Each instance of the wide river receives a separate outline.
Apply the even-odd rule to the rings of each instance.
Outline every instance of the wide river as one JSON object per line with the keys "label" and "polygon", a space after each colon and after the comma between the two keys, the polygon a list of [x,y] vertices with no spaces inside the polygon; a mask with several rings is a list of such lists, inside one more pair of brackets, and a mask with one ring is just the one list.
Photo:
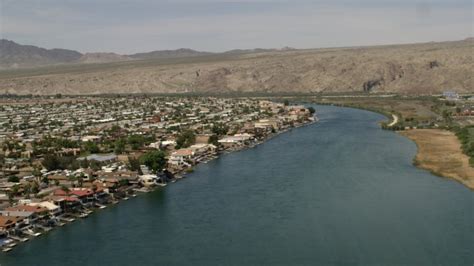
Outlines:
{"label": "wide river", "polygon": [[373,112],[337,107],[315,106],[321,122],[282,134],[255,148],[225,155],[210,163],[201,165],[185,179],[161,190],[146,194],[101,211],[85,219],[55,230],[28,243],[20,245],[10,253],[0,255],[0,265],[283,265],[474,265],[474,193],[456,182],[438,177],[412,166],[412,160],[416,152],[416,144],[392,132],[381,130],[377,123],[386,118]]}

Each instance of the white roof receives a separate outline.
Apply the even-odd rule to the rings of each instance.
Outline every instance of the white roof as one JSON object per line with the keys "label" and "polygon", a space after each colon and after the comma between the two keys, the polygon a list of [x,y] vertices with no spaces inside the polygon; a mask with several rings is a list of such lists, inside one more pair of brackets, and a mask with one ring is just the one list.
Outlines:
{"label": "white roof", "polygon": [[31,203],[27,205],[34,206],[40,206],[46,208],[51,211],[54,210],[60,209],[58,208],[60,207],[50,202],[46,201],[42,202],[36,203]]}

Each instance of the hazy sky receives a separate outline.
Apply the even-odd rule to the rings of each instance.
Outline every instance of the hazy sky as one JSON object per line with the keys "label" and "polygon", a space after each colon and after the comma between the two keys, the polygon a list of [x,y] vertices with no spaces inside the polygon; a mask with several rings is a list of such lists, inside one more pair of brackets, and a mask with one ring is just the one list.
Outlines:
{"label": "hazy sky", "polygon": [[154,0],[0,0],[0,38],[7,38],[23,44],[31,44],[48,48],[65,48],[78,50],[82,52],[110,51],[120,53],[130,53],[164,49],[174,49],[184,47],[209,51],[221,51],[239,48],[280,48],[286,46],[298,48],[308,48],[418,42],[464,39],[473,35],[474,21],[473,0],[401,0],[397,1],[385,0],[237,0]]}

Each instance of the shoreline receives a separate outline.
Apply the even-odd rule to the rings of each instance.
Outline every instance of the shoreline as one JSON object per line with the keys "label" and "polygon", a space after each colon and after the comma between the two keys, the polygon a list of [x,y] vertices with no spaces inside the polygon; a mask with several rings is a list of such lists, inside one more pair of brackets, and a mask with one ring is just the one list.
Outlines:
{"label": "shoreline", "polygon": [[[387,125],[386,129],[391,130],[415,143],[417,147],[417,153],[413,159],[413,166],[428,171],[434,175],[445,178],[451,179],[460,183],[469,189],[474,191],[474,168],[470,166],[468,156],[462,152],[460,141],[451,131],[440,129],[416,129],[398,130],[394,128],[400,120],[400,116],[396,110],[389,112],[381,110],[377,108],[350,104],[332,103],[321,103],[315,102],[315,104],[330,105],[347,108],[351,108],[368,111],[380,114],[386,117],[389,121],[378,123],[383,125]],[[432,149],[442,147],[446,142],[446,137],[450,138],[451,156],[444,156],[447,152],[441,148],[437,150]],[[424,132],[439,132],[444,137],[438,138],[433,138],[433,135]],[[446,167],[446,165],[451,165],[456,164],[459,166]],[[457,162],[453,162],[453,156],[457,158]],[[461,171],[456,167],[462,167]],[[427,140],[432,143],[423,142]]]}
{"label": "shoreline", "polygon": [[198,161],[190,167],[184,168],[174,173],[172,178],[169,182],[151,187],[143,187],[139,189],[133,185],[128,188],[124,196],[116,198],[114,197],[104,204],[95,204],[93,208],[86,209],[85,213],[77,214],[64,214],[57,217],[57,224],[50,227],[38,227],[25,237],[20,237],[8,236],[5,243],[0,247],[0,251],[5,254],[11,252],[16,247],[21,244],[29,241],[53,231],[54,229],[63,227],[68,224],[73,223],[77,220],[84,219],[104,209],[118,205],[123,201],[127,201],[143,194],[154,192],[163,189],[167,186],[187,177],[187,175],[193,172],[195,167],[203,163],[207,163],[223,155],[242,151],[253,148],[268,141],[277,136],[290,131],[293,129],[304,127],[318,122],[319,120],[316,114],[314,114],[311,120],[305,120],[303,123],[288,127],[267,135],[263,139],[254,141],[253,143],[247,144],[237,147],[227,148],[222,151],[204,157],[204,160]]}
{"label": "shoreline", "polygon": [[461,152],[460,146],[461,146],[456,136],[450,131],[438,129],[412,129],[414,130],[402,131],[397,131],[397,133],[413,141],[417,146],[417,153],[412,163],[417,167],[428,171],[437,176],[454,180],[474,191],[474,169],[469,164],[469,157]]}
{"label": "shoreline", "polygon": [[230,148],[217,153],[213,155],[209,156],[207,160],[200,161],[190,167],[182,169],[174,174],[176,176],[172,182],[173,183],[180,179],[186,178],[186,175],[193,172],[195,167],[202,163],[207,163],[214,160],[219,158],[220,156],[236,152],[244,151],[248,149],[254,148],[260,145],[265,143],[273,138],[295,129],[308,126],[317,123],[319,119],[316,114],[312,118],[315,120],[311,121],[305,121],[305,123],[298,125],[286,128],[274,133],[268,135],[263,139],[255,142],[248,145],[244,145],[239,147]]}

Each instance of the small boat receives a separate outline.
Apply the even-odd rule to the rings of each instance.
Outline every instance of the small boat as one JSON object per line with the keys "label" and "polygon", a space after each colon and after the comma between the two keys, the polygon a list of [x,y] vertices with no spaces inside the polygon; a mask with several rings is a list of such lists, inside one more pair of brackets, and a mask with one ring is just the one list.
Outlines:
{"label": "small boat", "polygon": [[67,222],[73,222],[76,220],[73,218],[62,217],[58,218],[60,219]]}
{"label": "small boat", "polygon": [[22,232],[31,236],[37,237],[41,235],[42,235],[42,234],[38,232],[34,232],[33,230],[29,229],[25,230]]}
{"label": "small boat", "polygon": [[30,240],[27,238],[15,237],[17,236],[13,237],[15,236],[10,236],[11,239],[21,242],[26,242]]}
{"label": "small boat", "polygon": [[105,209],[106,207],[107,206],[96,203],[96,205],[97,205],[99,209]]}
{"label": "small boat", "polygon": [[86,213],[83,213],[79,214],[79,217],[82,218],[87,218],[88,216],[88,214]]}
{"label": "small boat", "polygon": [[7,247],[9,248],[5,248],[1,250],[6,253],[11,251],[13,249],[11,248]]}
{"label": "small boat", "polygon": [[52,230],[52,228],[40,225],[38,225],[36,226],[46,232],[48,232]]}

